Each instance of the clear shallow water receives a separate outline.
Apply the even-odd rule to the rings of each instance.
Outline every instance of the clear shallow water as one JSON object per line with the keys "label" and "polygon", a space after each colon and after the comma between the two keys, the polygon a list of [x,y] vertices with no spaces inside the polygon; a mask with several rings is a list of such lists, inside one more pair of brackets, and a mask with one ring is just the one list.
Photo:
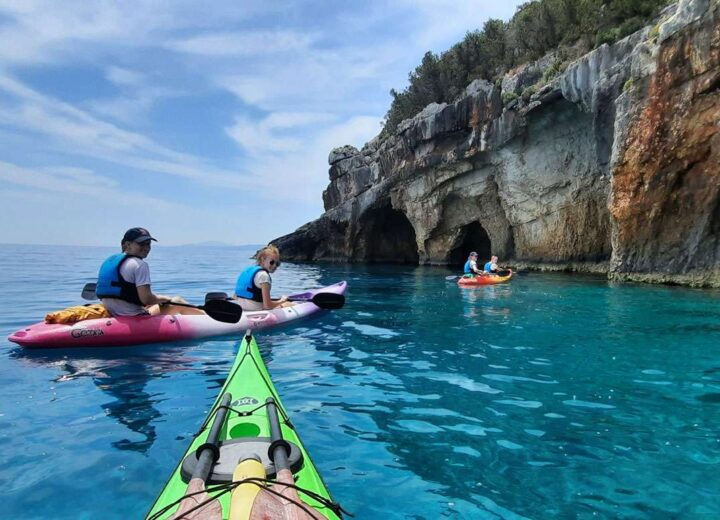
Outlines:
{"label": "clear shallow water", "polygon": [[[720,505],[720,292],[678,288],[611,284],[599,278],[532,273],[500,286],[461,290],[444,280],[445,269],[284,264],[275,277],[277,295],[346,278],[350,286],[346,308],[313,321],[257,335],[276,385],[321,473],[338,501],[359,518],[598,518],[719,517]],[[231,339],[128,348],[25,352],[3,339],[0,345],[0,442],[0,482],[4,518],[141,518],[190,441],[223,382],[237,347]],[[78,302],[82,285],[94,278],[98,264],[113,249],[97,248],[3,246],[0,252],[0,331],[4,337],[50,310]],[[237,271],[249,262],[250,251],[225,248],[174,248],[157,246],[149,258],[156,292],[182,294],[192,301],[201,301],[205,291],[231,289]]]}

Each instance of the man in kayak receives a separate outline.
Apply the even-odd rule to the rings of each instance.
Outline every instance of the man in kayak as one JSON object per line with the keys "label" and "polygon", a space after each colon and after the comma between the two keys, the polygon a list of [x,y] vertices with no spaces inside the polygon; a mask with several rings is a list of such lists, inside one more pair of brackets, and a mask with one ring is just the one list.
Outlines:
{"label": "man in kayak", "polygon": [[464,273],[466,276],[479,275],[484,275],[485,273],[481,270],[477,268],[477,264],[478,252],[471,252],[464,266]]}
{"label": "man in kayak", "polygon": [[499,270],[498,266],[497,265],[498,257],[493,255],[490,260],[490,261],[485,264],[484,267],[484,271],[489,274],[497,274]]}
{"label": "man in kayak", "polygon": [[122,253],[113,255],[104,261],[100,268],[96,290],[96,294],[111,315],[116,316],[127,316],[169,314],[205,314],[202,310],[192,308],[173,306],[172,302],[187,303],[182,297],[157,295],[151,291],[149,266],[144,260],[150,253],[152,241],[156,241],[145,228],[130,228],[124,235],[121,241]]}
{"label": "man in kayak", "polygon": [[278,248],[273,245],[268,245],[258,252],[256,258],[256,264],[243,270],[237,278],[234,297],[245,311],[269,310],[279,307],[292,306],[292,302],[287,301],[287,296],[283,296],[278,300],[272,300],[270,294],[272,281],[271,274],[275,272],[280,265],[280,254]]}

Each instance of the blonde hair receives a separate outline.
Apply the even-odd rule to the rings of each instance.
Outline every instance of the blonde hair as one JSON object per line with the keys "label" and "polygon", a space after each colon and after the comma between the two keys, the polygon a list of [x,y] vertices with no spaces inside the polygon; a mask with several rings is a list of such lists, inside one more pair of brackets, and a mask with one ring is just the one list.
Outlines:
{"label": "blonde hair", "polygon": [[271,244],[266,246],[259,251],[256,256],[257,265],[261,264],[262,260],[266,257],[271,255],[276,256],[279,260],[280,253],[278,248],[274,245]]}

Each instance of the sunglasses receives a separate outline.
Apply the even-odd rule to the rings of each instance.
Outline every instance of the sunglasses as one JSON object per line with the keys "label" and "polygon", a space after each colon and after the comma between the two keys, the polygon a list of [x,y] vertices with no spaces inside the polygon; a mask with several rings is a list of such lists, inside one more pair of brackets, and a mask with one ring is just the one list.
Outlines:
{"label": "sunglasses", "polygon": [[273,259],[274,260],[270,260],[269,263],[270,266],[275,266],[276,264],[279,268],[281,264],[281,263],[278,259],[277,261]]}

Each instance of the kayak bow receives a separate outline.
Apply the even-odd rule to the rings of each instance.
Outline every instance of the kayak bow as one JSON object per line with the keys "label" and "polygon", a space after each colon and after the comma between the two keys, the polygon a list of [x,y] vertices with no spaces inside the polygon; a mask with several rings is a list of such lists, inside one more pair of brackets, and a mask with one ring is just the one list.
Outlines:
{"label": "kayak bow", "polygon": [[[249,332],[242,342],[228,377],[203,425],[148,513],[147,520],[174,518],[237,519],[272,518],[305,518],[334,520],[342,518],[342,509],[334,502],[287,415],[261,357],[254,337]],[[266,517],[269,506],[274,513]]]}

